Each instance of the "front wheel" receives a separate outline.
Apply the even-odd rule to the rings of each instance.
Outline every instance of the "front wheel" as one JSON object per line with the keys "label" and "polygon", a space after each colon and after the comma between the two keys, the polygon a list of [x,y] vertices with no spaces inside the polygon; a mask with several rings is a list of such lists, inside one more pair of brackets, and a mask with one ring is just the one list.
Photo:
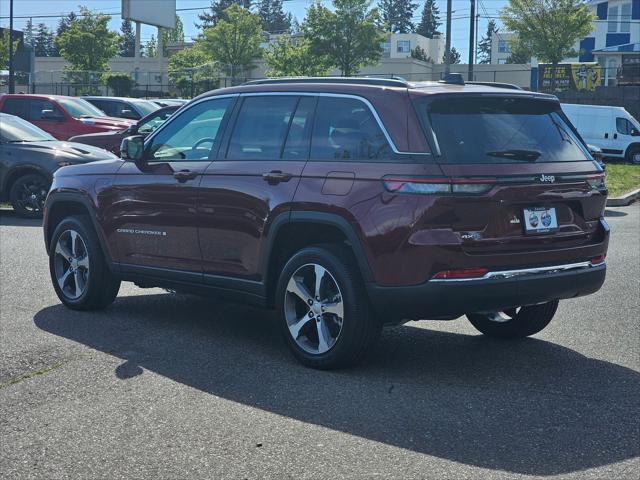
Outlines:
{"label": "front wheel", "polygon": [[640,146],[636,145],[630,147],[629,148],[626,154],[626,160],[631,163],[636,164],[640,164]]}
{"label": "front wheel", "polygon": [[279,279],[276,297],[279,320],[286,342],[297,359],[307,366],[322,369],[342,368],[357,363],[376,339],[381,329],[380,324],[372,313],[359,269],[351,252],[343,245],[325,245],[305,248],[292,256],[285,266]]}
{"label": "front wheel", "polygon": [[491,312],[467,314],[467,318],[476,329],[485,335],[493,337],[509,339],[514,338],[523,338],[537,333],[541,331],[550,323],[556,312],[559,303],[557,299],[543,304],[513,308],[498,312]]}
{"label": "front wheel", "polygon": [[49,189],[50,184],[48,180],[39,174],[28,174],[20,177],[14,181],[9,192],[9,199],[16,213],[22,217],[31,218],[41,218],[44,207],[44,203]]}

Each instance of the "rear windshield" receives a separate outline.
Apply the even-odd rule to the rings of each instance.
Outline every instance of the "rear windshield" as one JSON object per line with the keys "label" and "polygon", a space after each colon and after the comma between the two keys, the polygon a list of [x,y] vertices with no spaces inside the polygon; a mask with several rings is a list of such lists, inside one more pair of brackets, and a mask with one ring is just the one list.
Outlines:
{"label": "rear windshield", "polygon": [[442,155],[439,161],[453,164],[582,161],[589,159],[588,154],[581,143],[563,119],[558,113],[559,106],[553,102],[530,99],[497,97],[460,97],[432,101],[427,104],[422,113],[427,115]]}

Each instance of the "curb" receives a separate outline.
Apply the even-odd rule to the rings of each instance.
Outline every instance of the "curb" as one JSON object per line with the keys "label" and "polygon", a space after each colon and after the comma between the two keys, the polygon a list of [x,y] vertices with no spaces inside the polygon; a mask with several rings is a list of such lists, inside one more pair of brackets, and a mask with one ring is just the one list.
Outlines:
{"label": "curb", "polygon": [[634,202],[640,195],[640,189],[637,189],[621,197],[612,198],[608,198],[606,204],[607,207],[627,206]]}

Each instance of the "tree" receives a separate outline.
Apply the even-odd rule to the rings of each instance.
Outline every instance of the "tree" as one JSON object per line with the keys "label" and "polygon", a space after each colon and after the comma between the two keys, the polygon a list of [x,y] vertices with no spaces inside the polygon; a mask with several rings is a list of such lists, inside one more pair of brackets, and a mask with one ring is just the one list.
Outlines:
{"label": "tree", "polygon": [[169,43],[183,43],[185,38],[184,31],[184,27],[180,17],[176,14],[175,27],[172,29],[162,29],[163,48],[163,52],[164,56],[168,56],[168,51],[167,47]]}
{"label": "tree", "polygon": [[378,19],[378,13],[376,9],[369,10],[370,1],[366,0],[333,0],[334,11],[329,10],[319,2],[312,4],[309,8],[302,30],[311,43],[310,48],[310,53],[317,56],[326,55],[330,65],[338,68],[344,76],[356,75],[361,66],[376,64],[382,55],[381,43],[384,39],[384,34],[377,29],[375,24]]}
{"label": "tree", "polygon": [[412,58],[423,61],[429,63],[434,63],[433,59],[429,57],[424,49],[418,45],[413,49],[411,51],[411,58]]}
{"label": "tree", "polygon": [[50,56],[54,49],[53,40],[53,34],[44,23],[40,23],[37,27],[36,34],[34,38],[34,46],[35,56],[45,57]]}
{"label": "tree", "polygon": [[118,52],[119,57],[134,57],[135,53],[135,35],[132,22],[126,19],[122,21],[121,28],[122,35],[121,33]]}
{"label": "tree", "polygon": [[[202,47],[201,41],[197,41],[195,46],[181,50],[169,58],[168,69],[169,82],[177,88],[181,96],[186,97],[192,97],[204,89],[209,90],[217,85],[211,85],[211,78],[217,78],[218,74],[212,64],[212,58]],[[205,88],[200,87],[206,84]]]}
{"label": "tree", "polygon": [[507,29],[513,32],[519,37],[519,41],[530,49],[532,54],[543,62],[552,64],[552,71],[551,90],[555,89],[557,65],[565,58],[578,55],[573,46],[576,42],[590,33],[596,16],[588,9],[583,0],[510,0],[508,5],[501,11],[501,19]]}
{"label": "tree", "polygon": [[[456,47],[451,47],[450,54],[450,64],[459,64],[461,60],[461,54],[454,48]],[[446,52],[444,56],[443,54],[443,62],[446,62]]]}
{"label": "tree", "polygon": [[509,41],[509,51],[510,53],[506,61],[507,64],[526,64],[531,62],[531,56],[532,56],[530,48],[524,44],[516,37]]}
{"label": "tree", "polygon": [[131,96],[132,90],[136,83],[134,79],[129,74],[123,73],[107,73],[103,75],[103,82],[108,88],[112,90],[113,95],[127,97]]}
{"label": "tree", "polygon": [[57,40],[61,50],[61,54],[70,64],[69,70],[80,71],[103,72],[108,71],[108,61],[116,54],[118,47],[118,35],[108,29],[108,23],[112,17],[102,14],[93,14],[85,7],[80,7],[81,15],[69,25],[69,28],[60,35]]}
{"label": "tree", "polygon": [[228,20],[222,19],[217,20],[215,27],[204,29],[203,36],[200,42],[204,51],[210,55],[212,59],[221,63],[222,70],[234,80],[243,72],[250,70],[255,67],[254,61],[261,56],[260,45],[262,41],[262,22],[260,17],[234,3],[223,12]]}
{"label": "tree", "polygon": [[377,25],[384,30],[393,33],[410,33],[415,28],[412,21],[413,13],[418,5],[410,1],[412,0],[380,0],[378,3],[380,18]]}
{"label": "tree", "polygon": [[23,39],[25,46],[30,47],[28,48],[33,48],[34,44],[34,29],[33,22],[31,18],[29,18],[23,31]]}
{"label": "tree", "polygon": [[318,56],[311,53],[311,43],[309,39],[305,38],[300,38],[294,39],[287,35],[283,35],[276,40],[268,49],[264,54],[265,60],[268,66],[267,75],[275,77],[286,76],[322,76],[327,74],[329,70],[329,65],[326,56]]}
{"label": "tree", "polygon": [[209,8],[209,12],[205,11],[197,16],[201,23],[195,23],[197,28],[203,29],[214,27],[220,19],[228,20],[225,14],[225,10],[233,4],[236,4],[248,10],[251,8],[251,0],[212,0]]}
{"label": "tree", "polygon": [[157,42],[156,38],[154,34],[151,34],[151,36],[147,42],[144,48],[144,55],[149,58],[153,58],[157,56]]}
{"label": "tree", "polygon": [[478,51],[479,63],[484,64],[490,64],[491,62],[492,41],[493,35],[498,32],[498,28],[494,19],[490,19],[487,26],[487,31],[478,44]]}
{"label": "tree", "polygon": [[439,14],[439,8],[437,5],[435,0],[426,0],[422,12],[421,19],[416,29],[416,33],[428,38],[432,38],[440,33],[437,28],[441,25]]}
{"label": "tree", "polygon": [[257,13],[262,19],[262,24],[263,30],[272,33],[291,33],[292,15],[289,13],[285,13],[283,9],[283,0],[259,0],[257,3]]}
{"label": "tree", "polygon": [[[10,41],[9,36],[9,30],[5,29],[0,36],[0,69],[7,69],[9,61],[9,45]],[[15,53],[19,43],[19,39],[17,39],[14,32],[13,45],[13,53]]]}
{"label": "tree", "polygon": [[52,46],[52,50],[49,56],[60,56],[60,48],[58,44],[57,40],[70,26],[77,18],[77,16],[74,12],[70,12],[67,16],[60,18],[56,32],[53,38]]}

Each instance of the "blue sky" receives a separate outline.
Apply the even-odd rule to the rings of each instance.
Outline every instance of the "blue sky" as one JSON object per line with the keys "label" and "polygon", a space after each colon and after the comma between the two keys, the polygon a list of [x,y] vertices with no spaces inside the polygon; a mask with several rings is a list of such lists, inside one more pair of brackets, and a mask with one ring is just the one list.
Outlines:
{"label": "blue sky", "polygon": [[[114,15],[110,25],[114,29],[119,29],[121,19],[119,15],[121,4],[121,0],[14,0],[14,16],[47,15],[56,15],[65,14],[78,9],[78,5],[84,5],[92,10]],[[452,45],[461,52],[465,64],[468,54],[470,1],[466,0],[453,0]],[[487,17],[497,17],[500,9],[506,4],[507,0],[478,0],[477,9],[481,16],[479,23],[479,39],[486,30]],[[285,9],[302,21],[312,0],[285,0]],[[193,36],[197,34],[197,30],[193,23],[197,20],[198,11],[178,12],[185,26],[185,32],[187,36]],[[205,8],[210,4],[210,0],[177,0],[177,8]],[[0,25],[8,27],[9,0],[0,0]],[[51,27],[57,26],[58,18],[33,18],[34,25],[42,22]],[[144,26],[142,32],[142,41],[145,42],[156,30],[152,27]],[[446,0],[437,0],[443,22],[446,14]],[[28,20],[20,18],[15,20],[14,24],[16,29],[22,29]],[[413,0],[419,5],[414,15],[418,22],[423,4],[423,0]],[[324,0],[323,3],[330,4],[330,0]],[[444,32],[444,24],[440,28]]]}

